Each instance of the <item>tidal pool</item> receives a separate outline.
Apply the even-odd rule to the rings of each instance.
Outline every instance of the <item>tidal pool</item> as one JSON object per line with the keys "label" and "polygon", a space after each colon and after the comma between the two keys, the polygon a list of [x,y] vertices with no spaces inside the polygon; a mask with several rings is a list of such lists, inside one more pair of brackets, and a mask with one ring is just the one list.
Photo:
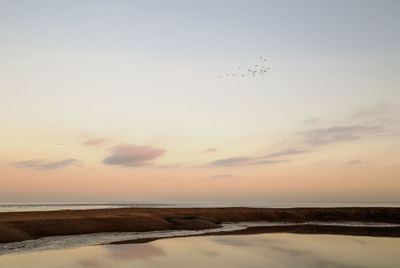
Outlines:
{"label": "tidal pool", "polygon": [[161,239],[145,243],[133,244],[102,245],[68,249],[0,255],[0,267],[12,268],[17,267],[45,268],[64,267],[85,268],[130,267],[219,267],[223,268],[238,267],[400,267],[400,238],[388,238],[357,236],[329,235],[309,235],[278,233],[271,234],[239,235],[217,235],[190,237]]}

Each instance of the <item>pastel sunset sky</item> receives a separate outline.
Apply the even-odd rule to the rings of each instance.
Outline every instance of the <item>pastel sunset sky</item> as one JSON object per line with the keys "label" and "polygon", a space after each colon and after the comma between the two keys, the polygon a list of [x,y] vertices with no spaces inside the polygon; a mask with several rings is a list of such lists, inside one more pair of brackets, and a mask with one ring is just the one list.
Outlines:
{"label": "pastel sunset sky", "polygon": [[[317,201],[400,201],[400,1],[121,1],[40,1],[0,0],[0,202],[42,201]],[[260,64],[268,63],[269,70],[263,75],[239,75],[245,67]]]}

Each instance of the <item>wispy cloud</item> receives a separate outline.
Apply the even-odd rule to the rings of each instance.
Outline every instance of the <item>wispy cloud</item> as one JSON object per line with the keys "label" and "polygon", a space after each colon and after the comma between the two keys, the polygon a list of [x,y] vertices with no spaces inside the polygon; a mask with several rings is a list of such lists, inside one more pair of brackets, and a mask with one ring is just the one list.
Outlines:
{"label": "wispy cloud", "polygon": [[319,118],[310,118],[303,121],[307,128],[306,130],[299,132],[293,133],[291,137],[282,142],[278,145],[281,149],[266,156],[267,158],[271,158],[312,152],[324,145],[354,141],[366,138],[375,137],[381,135],[390,134],[396,131],[391,130],[390,125],[394,123],[392,119],[393,113],[392,109],[393,107],[387,104],[380,104],[360,110],[358,110],[351,114],[342,124],[332,124],[325,127],[315,127],[315,123],[319,122]]}
{"label": "wispy cloud", "polygon": [[219,175],[214,175],[210,177],[212,178],[226,178],[235,177],[231,174],[217,174]]}
{"label": "wispy cloud", "polygon": [[38,159],[21,161],[17,162],[14,163],[16,167],[21,168],[33,168],[39,170],[49,170],[56,169],[68,166],[77,166],[81,165],[81,163],[78,159],[68,158],[70,159],[66,159],[58,161],[53,161]]}
{"label": "wispy cloud", "polygon": [[216,160],[210,163],[211,166],[240,166],[259,165],[268,165],[281,163],[291,161],[289,160],[269,160],[265,157],[231,157],[233,158],[228,158]]}
{"label": "wispy cloud", "polygon": [[397,124],[399,119],[400,110],[398,105],[391,105],[387,103],[381,103],[374,106],[362,109],[356,110],[352,115],[351,119],[363,122],[364,124],[375,125],[379,125],[384,126],[388,128]]}
{"label": "wispy cloud", "polygon": [[291,160],[286,159],[282,160],[271,160],[265,159],[267,160],[262,160],[254,162],[253,165],[269,165],[283,163],[293,161]]}
{"label": "wispy cloud", "polygon": [[210,148],[206,150],[201,153],[210,153],[218,151],[218,149],[214,148]]}
{"label": "wispy cloud", "polygon": [[167,169],[172,168],[178,168],[183,167],[184,163],[172,163],[174,164],[170,164],[155,166],[155,168]]}
{"label": "wispy cloud", "polygon": [[[297,145],[308,150],[312,150],[314,147],[327,144],[357,140],[363,138],[371,137],[383,134],[388,134],[392,131],[390,126],[394,124],[393,117],[396,113],[393,106],[386,103],[381,103],[376,105],[362,109],[357,110],[350,115],[345,121],[348,124],[335,124],[325,127],[315,128],[315,127],[295,134],[291,140],[295,142],[293,146]],[[318,118],[312,118],[310,119],[304,120],[304,123],[313,123]]]}
{"label": "wispy cloud", "polygon": [[273,158],[283,156],[293,155],[298,154],[308,153],[310,151],[306,150],[302,150],[295,148],[287,148],[282,150],[281,150],[267,155],[267,158]]}
{"label": "wispy cloud", "polygon": [[274,159],[277,158],[301,154],[312,152],[318,147],[323,145],[350,141],[360,139],[366,137],[377,135],[385,131],[385,127],[382,125],[366,125],[360,124],[358,125],[333,126],[324,128],[314,128],[294,134],[292,139],[284,143],[287,147],[261,157],[251,157],[245,156],[220,159],[211,162],[208,166],[239,166],[262,165],[270,165],[292,161],[290,160]]}
{"label": "wispy cloud", "polygon": [[313,125],[318,123],[319,119],[320,118],[314,117],[312,118],[310,118],[303,121],[303,124]]}
{"label": "wispy cloud", "polygon": [[382,132],[383,128],[380,126],[374,126],[352,125],[346,126],[335,126],[327,128],[323,128],[313,129],[299,133],[303,141],[308,145],[315,146],[332,143],[348,141],[360,139],[360,138],[373,135]]}
{"label": "wispy cloud", "polygon": [[[293,133],[290,138],[279,143],[277,149],[261,157],[242,156],[218,159],[211,162],[206,166],[216,166],[220,167],[229,166],[272,165],[292,161],[289,159],[279,159],[301,154],[310,153],[325,145],[352,141],[386,134],[390,134],[390,117],[388,117],[390,105],[385,104],[381,104],[367,109],[356,111],[357,118],[351,117],[347,119],[348,124],[334,124],[323,127],[318,127],[314,126],[320,121],[317,117],[307,119],[303,121],[307,129],[303,131]],[[353,160],[347,164],[361,164],[362,160]],[[374,120],[370,119],[375,116]]]}
{"label": "wispy cloud", "polygon": [[355,159],[355,160],[348,161],[347,164],[352,165],[356,165],[364,163],[365,161],[359,159]]}
{"label": "wispy cloud", "polygon": [[254,158],[246,157],[231,157],[233,158],[228,158],[216,160],[210,163],[211,165],[216,166],[230,166],[243,165],[247,165],[251,162],[254,161]]}
{"label": "wispy cloud", "polygon": [[127,144],[121,144],[116,146],[112,149],[112,153],[108,157],[104,158],[102,162],[107,165],[116,165],[126,167],[131,167],[148,165],[153,160],[158,157],[162,156],[166,151],[165,149],[157,148],[147,145],[143,146],[139,146]]}
{"label": "wispy cloud", "polygon": [[391,105],[390,105],[387,103],[380,103],[374,106],[362,109],[357,110],[354,112],[354,116],[357,117],[379,117],[386,116],[390,113]]}
{"label": "wispy cloud", "polygon": [[259,157],[235,157],[219,159],[211,162],[208,166],[240,166],[263,165],[269,165],[282,163],[292,161],[287,159],[274,159],[282,156],[286,156],[305,153],[310,152],[306,150],[302,150],[295,148],[289,148],[291,147],[285,149],[271,153],[267,155]]}
{"label": "wispy cloud", "polygon": [[82,144],[84,145],[91,146],[95,146],[104,144],[106,141],[106,139],[102,138],[93,138],[85,140]]}

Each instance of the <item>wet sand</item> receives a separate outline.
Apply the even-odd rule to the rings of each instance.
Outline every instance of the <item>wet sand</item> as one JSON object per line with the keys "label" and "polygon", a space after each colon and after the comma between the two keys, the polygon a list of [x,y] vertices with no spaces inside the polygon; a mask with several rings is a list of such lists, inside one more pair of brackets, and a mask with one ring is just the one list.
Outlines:
{"label": "wet sand", "polygon": [[[49,236],[83,234],[106,232],[137,232],[167,230],[196,230],[216,228],[223,222],[261,221],[298,223],[312,221],[336,222],[343,221],[389,223],[400,223],[400,208],[392,208],[376,207],[366,208],[292,208],[284,209],[262,208],[131,208],[109,209],[79,210],[44,211],[32,212],[10,212],[0,213],[0,243],[21,241]],[[256,227],[237,232],[247,233],[252,231],[273,232],[320,233],[334,233],[360,235],[392,236],[399,237],[400,227],[350,227],[301,225],[303,226],[267,227]]]}

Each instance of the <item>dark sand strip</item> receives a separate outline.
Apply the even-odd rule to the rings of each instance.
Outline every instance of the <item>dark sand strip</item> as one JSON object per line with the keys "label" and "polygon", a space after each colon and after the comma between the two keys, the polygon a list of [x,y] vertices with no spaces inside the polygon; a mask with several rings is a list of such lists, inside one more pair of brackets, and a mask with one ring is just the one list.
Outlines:
{"label": "dark sand strip", "polygon": [[[0,213],[0,243],[13,242],[49,236],[83,234],[106,232],[138,232],[164,230],[199,230],[219,227],[221,222],[260,221],[299,223],[313,221],[335,222],[342,221],[389,223],[400,223],[400,208],[392,208],[374,207],[372,208],[295,208],[283,209],[261,208],[131,208],[109,209],[49,211],[37,212],[12,212]],[[256,227],[237,232],[244,232],[251,230],[256,230],[266,232],[326,233],[345,232],[356,235],[361,229],[366,235],[393,236],[398,236],[399,227],[378,228],[370,227],[347,227],[303,225],[301,226],[290,226]],[[386,235],[377,234],[386,228]]]}

